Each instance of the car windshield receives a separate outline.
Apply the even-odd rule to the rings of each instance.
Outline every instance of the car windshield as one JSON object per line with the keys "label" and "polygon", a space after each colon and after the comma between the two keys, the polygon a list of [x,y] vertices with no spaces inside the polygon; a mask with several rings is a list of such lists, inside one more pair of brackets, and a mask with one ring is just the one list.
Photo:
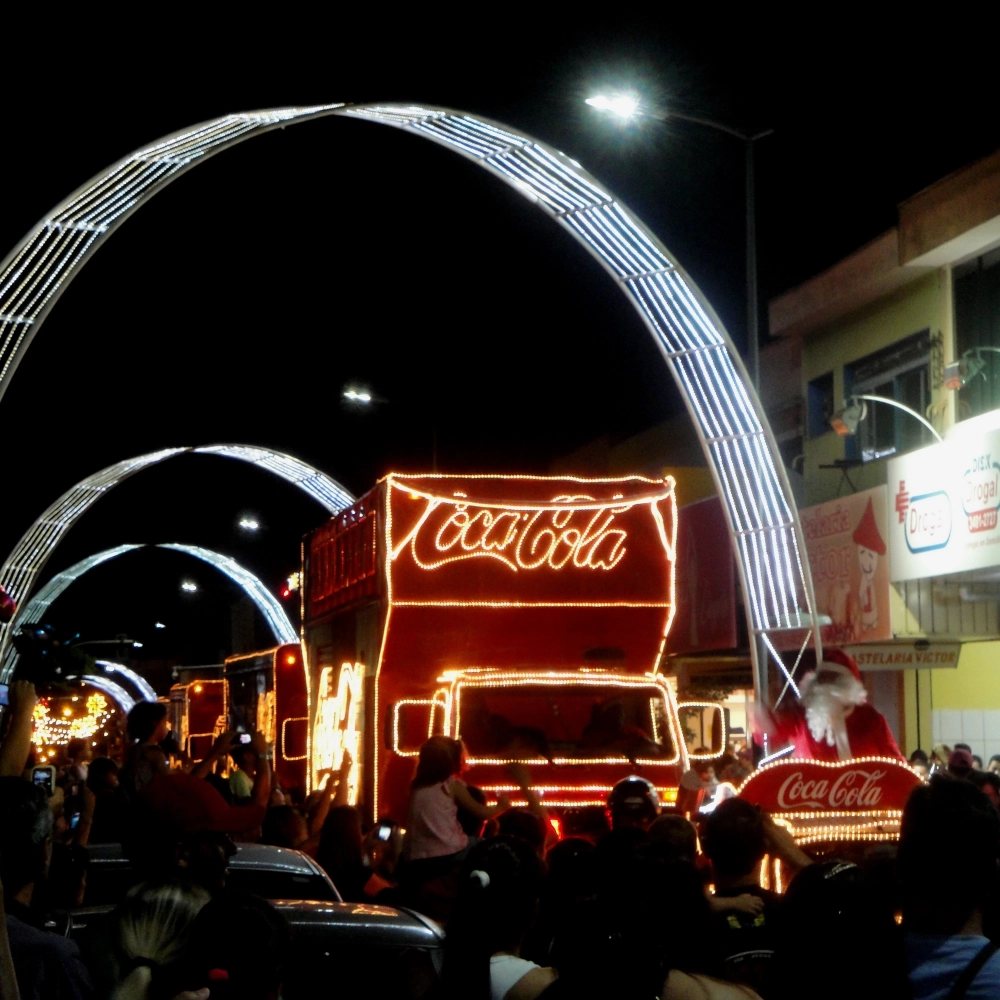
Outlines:
{"label": "car windshield", "polygon": [[629,687],[582,684],[521,684],[503,687],[461,686],[458,696],[460,734],[471,757],[509,756],[576,757],[673,757],[673,747],[664,694],[657,686]]}

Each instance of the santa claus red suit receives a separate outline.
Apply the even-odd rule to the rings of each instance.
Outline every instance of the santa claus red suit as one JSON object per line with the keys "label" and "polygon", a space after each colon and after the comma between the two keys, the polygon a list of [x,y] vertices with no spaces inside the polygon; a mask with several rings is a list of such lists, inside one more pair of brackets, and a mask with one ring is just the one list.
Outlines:
{"label": "santa claus red suit", "polygon": [[905,761],[883,715],[867,703],[867,695],[855,660],[840,649],[824,650],[823,660],[816,669],[808,672],[799,683],[800,699],[798,703],[774,714],[770,721],[770,746],[774,751],[793,743],[795,757],[826,761],[836,761],[868,756],[894,757]]}

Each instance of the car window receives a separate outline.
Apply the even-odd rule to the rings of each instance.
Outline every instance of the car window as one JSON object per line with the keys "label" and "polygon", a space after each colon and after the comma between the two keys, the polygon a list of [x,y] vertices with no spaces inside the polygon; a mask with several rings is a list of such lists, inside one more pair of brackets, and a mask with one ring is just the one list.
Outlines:
{"label": "car window", "polygon": [[248,868],[231,868],[227,878],[227,884],[231,887],[268,899],[337,901],[337,896],[332,890],[328,881],[319,875],[298,874],[281,871],[271,871]]}

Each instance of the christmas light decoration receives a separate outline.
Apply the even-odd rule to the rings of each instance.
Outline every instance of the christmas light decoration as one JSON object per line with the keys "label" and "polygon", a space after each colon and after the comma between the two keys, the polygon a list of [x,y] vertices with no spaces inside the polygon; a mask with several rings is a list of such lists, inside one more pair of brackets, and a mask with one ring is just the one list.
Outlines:
{"label": "christmas light decoration", "polygon": [[715,702],[693,701],[686,701],[678,704],[678,712],[683,713],[686,709],[690,709],[703,711],[709,709],[719,713],[721,720],[721,748],[719,752],[713,752],[709,747],[708,752],[699,754],[688,750],[688,756],[690,760],[705,760],[714,758],[720,755],[727,748],[728,733],[726,727],[725,713],[721,710],[721,706]]}
{"label": "christmas light decoration", "polygon": [[[93,504],[115,486],[142,470],[179,454],[190,453],[216,455],[249,463],[280,477],[293,484],[334,514],[353,503],[355,498],[337,482],[322,472],[291,456],[262,447],[230,444],[192,448],[186,447],[166,449],[122,461],[99,471],[76,484],[40,515],[20,539],[0,569],[0,584],[19,604],[28,595],[47,561],[66,533]],[[11,623],[0,625],[0,682],[8,682],[14,666],[8,642],[19,625],[33,620],[26,616],[27,604],[22,604]],[[0,317],[0,396],[5,389],[3,355],[10,342],[4,342],[3,321]],[[3,310],[4,276],[11,274],[0,264],[0,314]]]}
{"label": "christmas light decoration", "polygon": [[63,747],[72,739],[88,740],[107,727],[112,713],[107,698],[102,693],[93,693],[87,696],[85,703],[86,715],[77,715],[71,706],[64,706],[57,715],[52,712],[53,704],[57,699],[43,698],[38,701],[34,710],[34,725],[32,739],[34,745],[47,753],[53,748]]}
{"label": "christmas light decoration", "polygon": [[[134,152],[98,175],[53,209],[0,264],[0,395],[53,305],[88,258],[128,216],[179,175],[219,151],[263,132],[323,116],[343,115],[402,129],[459,153],[513,187],[580,242],[605,269],[643,319],[685,399],[727,515],[752,631],[765,636],[772,631],[810,629],[819,654],[821,642],[801,526],[775,440],[734,346],[701,294],[653,234],[572,159],[513,129],[458,111],[414,105],[328,105],[229,115],[181,131]],[[17,600],[30,590],[31,560],[17,556],[0,572],[0,582]],[[757,643],[751,646],[760,684]]]}

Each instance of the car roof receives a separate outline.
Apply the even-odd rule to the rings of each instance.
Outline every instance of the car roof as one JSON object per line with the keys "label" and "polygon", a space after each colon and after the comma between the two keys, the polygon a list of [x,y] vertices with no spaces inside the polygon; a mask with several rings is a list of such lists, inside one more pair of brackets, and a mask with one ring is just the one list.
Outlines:
{"label": "car roof", "polygon": [[228,868],[233,869],[252,869],[284,872],[289,874],[312,875],[320,873],[318,867],[307,854],[293,849],[254,843],[237,844],[237,854],[229,859]]}
{"label": "car roof", "polygon": [[[321,875],[325,874],[308,855],[293,849],[254,843],[238,843],[236,853],[228,862],[229,869],[259,870],[297,875]],[[124,853],[121,844],[99,844],[86,846],[90,862],[115,867],[131,867],[131,861]]]}
{"label": "car roof", "polygon": [[437,948],[443,945],[444,929],[430,918],[411,910],[370,903],[348,902],[339,903],[295,900],[288,901],[271,899],[270,903],[280,911],[299,935],[340,926],[369,932],[384,944],[412,947]]}

